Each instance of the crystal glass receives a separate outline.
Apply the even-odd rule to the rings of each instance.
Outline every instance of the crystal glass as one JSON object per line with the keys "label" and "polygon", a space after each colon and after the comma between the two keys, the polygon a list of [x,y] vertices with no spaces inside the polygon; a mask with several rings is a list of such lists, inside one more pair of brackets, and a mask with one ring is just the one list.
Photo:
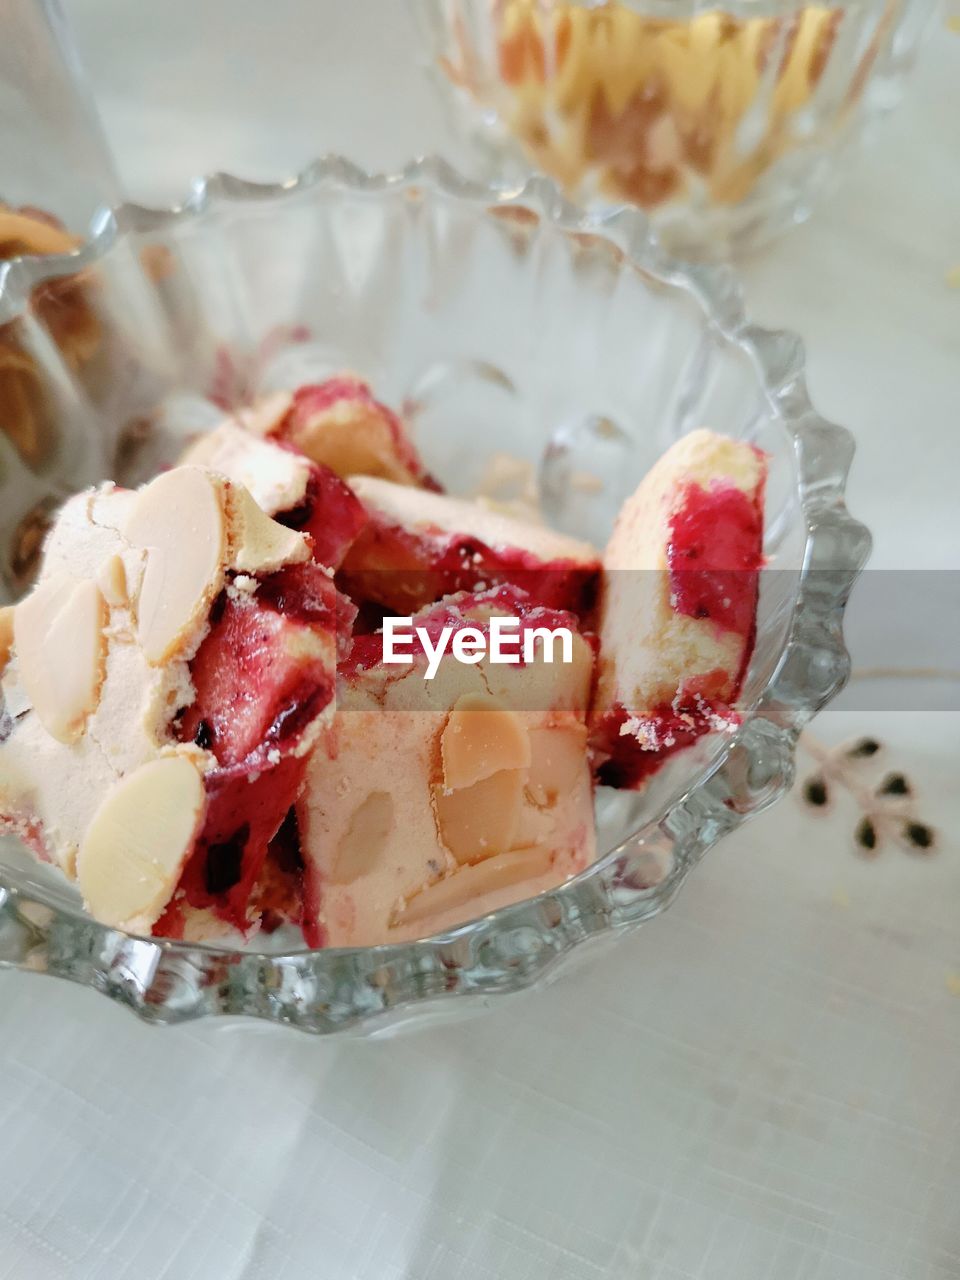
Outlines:
{"label": "crystal glass", "polygon": [[[134,482],[174,459],[184,436],[258,392],[352,367],[405,412],[432,472],[467,493],[494,453],[507,453],[528,478],[547,516],[568,532],[604,540],[622,498],[669,442],[701,423],[755,442],[768,453],[767,540],[756,649],[743,694],[743,725],[734,736],[716,735],[677,755],[641,795],[600,790],[597,800],[600,860],[562,887],[414,944],[313,952],[278,932],[238,950],[129,936],[87,918],[73,889],[9,838],[0,843],[0,961],[90,985],[154,1023],[237,1013],[318,1033],[389,1028],[439,1014],[459,1013],[543,980],[589,941],[611,938],[663,911],[702,854],[789,787],[798,730],[843,683],[849,666],[840,631],[844,604],[870,540],[843,507],[844,482],[854,447],[848,433],[816,416],[804,391],[802,347],[797,338],[747,325],[735,280],[726,269],[680,267],[655,246],[644,218],[634,210],[582,217],[542,178],[510,193],[465,182],[439,162],[419,162],[396,176],[367,176],[340,160],[326,160],[281,186],[258,186],[220,175],[199,184],[184,207],[159,213],[127,205],[70,264],[24,260],[0,276],[0,311],[39,388],[35,436],[0,434],[0,578],[9,597],[28,583],[49,511],[67,492],[106,476]],[[32,302],[38,288],[54,288],[72,299],[85,318],[85,359],[70,363]]]}
{"label": "crystal glass", "polygon": [[761,241],[807,216],[814,199],[843,171],[845,152],[867,121],[894,102],[934,0],[826,0],[814,4],[791,0],[613,0],[415,0],[443,87],[458,98],[463,120],[488,151],[492,169],[509,176],[530,166],[550,174],[582,205],[634,203],[646,209],[670,250],[690,256],[720,255]]}

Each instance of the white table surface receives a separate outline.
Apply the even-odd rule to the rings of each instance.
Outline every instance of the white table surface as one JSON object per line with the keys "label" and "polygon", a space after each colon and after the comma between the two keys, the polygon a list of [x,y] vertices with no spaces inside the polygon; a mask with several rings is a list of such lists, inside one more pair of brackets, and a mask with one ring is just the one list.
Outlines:
{"label": "white table surface", "polygon": [[[859,811],[844,797],[823,817],[790,798],[710,854],[667,914],[543,992],[501,1005],[479,1020],[385,1041],[318,1041],[224,1025],[150,1030],[92,993],[36,976],[0,974],[0,1280],[626,1280],[943,1280],[960,1275],[960,711],[881,711],[869,700],[821,716],[815,731],[825,742],[870,732],[918,787],[921,816],[941,829],[938,855],[920,859],[890,847],[872,862],[856,857],[849,837]],[[960,292],[947,288],[945,271],[960,261],[960,39],[940,30],[924,53],[907,101],[820,216],[745,268],[753,318],[801,332],[808,341],[811,391],[820,410],[855,429],[860,445],[849,500],[876,533],[875,568],[960,569]],[[193,173],[221,167],[257,177],[282,176],[322,150],[341,150],[372,166],[394,166],[416,151],[458,151],[426,82],[412,29],[398,0],[209,0],[146,6],[123,0],[67,0],[127,190],[147,202],[177,198]]]}

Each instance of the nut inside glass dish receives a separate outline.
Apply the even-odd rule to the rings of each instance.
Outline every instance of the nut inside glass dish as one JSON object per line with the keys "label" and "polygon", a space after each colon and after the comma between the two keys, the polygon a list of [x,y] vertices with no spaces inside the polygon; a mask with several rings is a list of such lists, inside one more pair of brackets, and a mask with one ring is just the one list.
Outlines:
{"label": "nut inside glass dish", "polygon": [[[602,541],[623,495],[670,442],[700,424],[759,445],[769,455],[766,550],[756,648],[743,694],[744,724],[736,736],[713,735],[674,760],[641,795],[601,792],[597,805],[599,861],[560,888],[421,942],[348,950],[303,950],[278,933],[240,950],[132,937],[90,921],[69,889],[6,839],[0,865],[0,961],[54,973],[95,986],[155,1022],[218,1013],[243,1013],[322,1032],[408,1020],[428,1001],[514,990],[531,984],[581,943],[658,913],[709,845],[780,795],[790,780],[795,732],[842,683],[848,666],[839,630],[844,601],[867,547],[866,533],[846,515],[841,494],[852,450],[848,435],[815,416],[804,394],[800,343],[744,324],[736,285],[726,273],[679,268],[652,246],[642,217],[630,212],[583,219],[540,179],[511,194],[466,184],[439,164],[426,161],[393,178],[368,177],[341,161],[327,161],[282,187],[259,187],[222,177],[204,183],[184,209],[166,214],[122,207],[95,243],[72,258],[11,267],[1,279],[0,312],[39,384],[47,429],[39,456],[10,431],[0,436],[3,585],[9,596],[21,592],[29,572],[29,550],[53,501],[106,475],[132,484],[174,460],[186,436],[256,394],[351,368],[369,378],[386,400],[404,406],[427,466],[455,490],[468,493],[488,483],[491,458],[505,458],[519,501],[535,500],[562,531]],[[67,275],[79,283],[99,326],[96,358],[71,366],[29,300],[40,283]]]}
{"label": "nut inside glass dish", "polygon": [[633,202],[649,211],[665,243],[691,256],[757,241],[806,216],[811,198],[837,173],[840,149],[857,134],[863,121],[895,100],[897,84],[931,6],[924,0],[873,0],[855,4],[735,3],[723,8],[630,0],[419,0],[442,80],[459,95],[468,120],[497,148],[506,148],[553,177],[582,204]]}

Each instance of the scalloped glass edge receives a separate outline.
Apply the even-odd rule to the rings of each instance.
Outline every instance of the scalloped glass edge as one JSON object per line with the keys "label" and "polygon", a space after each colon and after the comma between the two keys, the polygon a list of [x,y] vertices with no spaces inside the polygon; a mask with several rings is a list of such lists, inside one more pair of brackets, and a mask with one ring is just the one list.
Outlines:
{"label": "scalloped glass edge", "polygon": [[[300,191],[314,186],[367,192],[400,187],[425,188],[487,208],[522,207],[566,232],[602,235],[653,279],[688,291],[720,334],[753,357],[770,403],[793,441],[806,538],[795,609],[779,663],[756,705],[705,778],[626,842],[559,888],[420,942],[358,949],[297,950],[277,955],[134,937],[35,899],[0,877],[0,966],[50,974],[94,988],[151,1023],[170,1024],[207,1016],[244,1016],[324,1035],[353,1028],[366,1032],[439,1012],[453,997],[474,996],[474,1004],[549,979],[582,943],[640,925],[667,908],[693,866],[717,841],[780,798],[793,782],[795,745],[802,727],[844,686],[850,669],[841,624],[848,594],[870,551],[870,533],[847,513],[843,492],[855,445],[850,432],[819,417],[806,394],[803,343],[792,334],[753,327],[745,320],[741,291],[730,268],[681,264],[662,253],[642,213],[626,209],[583,215],[543,176],[510,188],[467,181],[441,159],[420,159],[393,174],[368,174],[341,157],[327,157],[282,184],[255,184],[223,173],[197,180],[184,204],[159,211],[128,203],[94,218],[91,240],[72,255],[16,259],[0,267],[0,322],[21,313],[35,284],[98,261],[123,234],[201,217],[213,205]],[[645,888],[638,869],[668,855],[669,874]]]}

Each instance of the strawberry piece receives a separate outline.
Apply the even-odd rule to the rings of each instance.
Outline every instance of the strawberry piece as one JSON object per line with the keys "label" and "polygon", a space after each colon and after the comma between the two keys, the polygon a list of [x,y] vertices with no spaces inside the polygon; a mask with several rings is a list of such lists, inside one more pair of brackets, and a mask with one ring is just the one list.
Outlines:
{"label": "strawberry piece", "polygon": [[336,591],[331,580],[319,570],[311,579],[306,608],[314,611],[305,615],[303,598],[296,601],[300,612],[283,610],[290,591],[274,580],[289,578],[302,585],[305,566],[295,566],[269,578],[259,594],[249,600],[226,597],[221,613],[190,666],[197,697],[182,718],[181,737],[213,752],[221,766],[247,761],[251,767],[264,763],[270,750],[288,750],[333,695],[332,650],[329,640],[315,630],[314,618],[331,630],[336,620]]}

